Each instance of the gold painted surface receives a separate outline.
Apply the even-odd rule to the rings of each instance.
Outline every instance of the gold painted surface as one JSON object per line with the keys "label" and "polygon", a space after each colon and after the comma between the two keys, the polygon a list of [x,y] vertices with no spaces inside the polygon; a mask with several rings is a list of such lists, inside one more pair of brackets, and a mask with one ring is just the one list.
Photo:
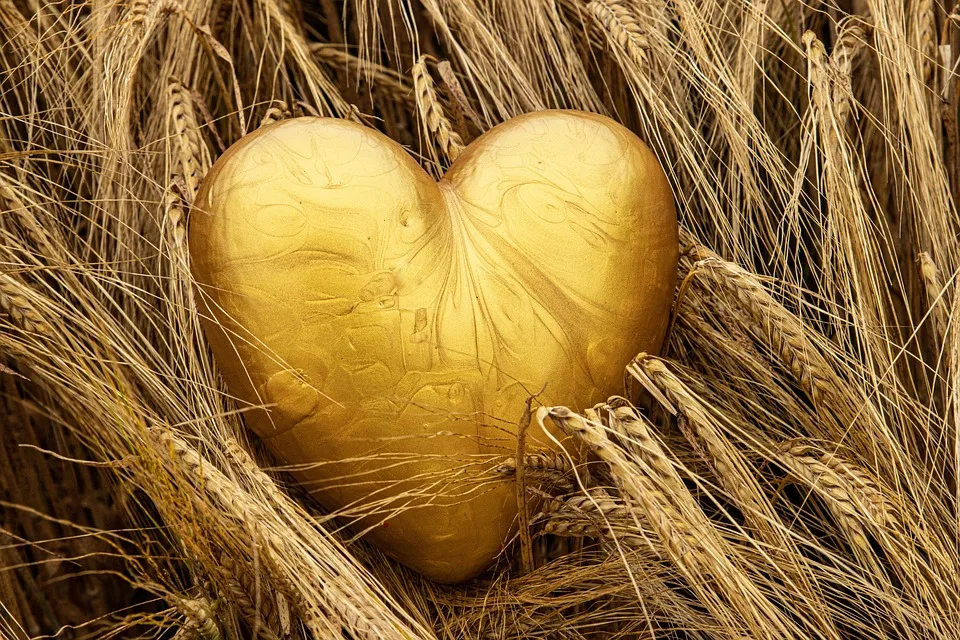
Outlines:
{"label": "gold painted surface", "polygon": [[[205,178],[190,221],[189,240],[195,279],[207,334],[228,387],[243,404],[270,406],[245,412],[245,420],[283,461],[302,467],[294,474],[326,507],[352,513],[378,512],[354,523],[375,545],[425,576],[444,582],[464,581],[489,566],[513,531],[516,512],[513,482],[476,478],[516,449],[516,427],[526,398],[547,383],[542,402],[581,408],[621,392],[623,367],[638,351],[657,352],[668,320],[677,263],[677,223],[670,187],[652,152],[624,127],[604,117],[573,111],[546,111],[514,118],[472,142],[438,184],[401,147],[377,131],[343,120],[306,118],[283,121],[260,129],[229,148]],[[558,446],[535,427],[528,436],[528,450]]]}

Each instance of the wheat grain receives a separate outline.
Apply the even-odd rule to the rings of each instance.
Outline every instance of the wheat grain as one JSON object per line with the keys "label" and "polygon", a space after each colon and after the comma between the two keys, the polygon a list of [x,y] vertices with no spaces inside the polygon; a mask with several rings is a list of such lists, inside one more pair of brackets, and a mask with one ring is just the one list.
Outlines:
{"label": "wheat grain", "polygon": [[947,332],[950,325],[948,303],[944,299],[946,292],[939,270],[928,252],[924,251],[919,254],[920,271],[933,327],[936,336],[944,348],[948,348]]}
{"label": "wheat grain", "polygon": [[290,499],[278,485],[277,481],[263,471],[250,454],[235,438],[231,437],[226,440],[225,453],[235,461],[252,480],[257,489],[264,492],[275,505],[284,506],[291,503]]}
{"label": "wheat grain", "polygon": [[292,117],[292,113],[286,103],[280,102],[278,105],[269,107],[261,121],[260,128],[288,118]]}
{"label": "wheat grain", "polygon": [[[698,536],[658,485],[679,488],[682,484],[660,449],[650,437],[644,438],[645,450],[649,471],[656,475],[648,479],[629,473],[627,460],[602,433],[581,417],[564,407],[538,409],[537,418],[540,422],[548,416],[565,432],[578,437],[598,456],[610,465],[611,474],[625,492],[644,507],[644,513],[677,564],[698,572],[709,563],[709,553],[705,545],[707,540]],[[644,433],[638,429],[638,435]]]}
{"label": "wheat grain", "polygon": [[34,212],[34,207],[28,207],[18,194],[13,184],[4,176],[0,173],[0,213],[9,214],[15,214],[17,222],[23,230],[31,245],[43,255],[50,258],[61,259],[63,240],[55,231],[55,226],[41,224]]}
{"label": "wheat grain", "polygon": [[937,23],[934,0],[918,0],[913,17],[916,25],[915,30],[917,37],[917,50],[921,60],[922,78],[925,86],[934,86],[937,79],[937,48],[938,44]]}
{"label": "wheat grain", "polygon": [[177,190],[171,187],[165,191],[164,198],[164,222],[163,227],[167,230],[169,238],[173,246],[177,250],[175,254],[178,260],[186,260],[186,254],[182,251],[185,245],[186,238],[185,215],[182,204],[182,200]]}
{"label": "wheat grain", "polygon": [[901,526],[897,511],[893,504],[884,497],[873,476],[861,467],[842,457],[805,441],[790,441],[781,444],[778,450],[779,458],[789,470],[803,480],[831,503],[831,508],[847,521],[868,522],[880,528]]}
{"label": "wheat grain", "polygon": [[620,500],[614,498],[602,490],[594,489],[587,495],[575,495],[562,499],[552,499],[545,514],[548,516],[543,526],[543,533],[566,537],[586,537],[597,538],[608,536],[627,547],[639,548],[645,545],[645,537],[641,535],[633,512]]}
{"label": "wheat grain", "polygon": [[683,415],[699,440],[703,442],[709,461],[716,471],[721,485],[737,502],[740,508],[758,532],[766,532],[764,517],[767,513],[763,492],[752,476],[752,472],[740,452],[715,426],[720,421],[716,415],[711,415],[682,382],[658,359],[641,354],[628,366],[628,371],[635,376],[646,376],[658,387],[679,413]]}
{"label": "wheat grain", "polygon": [[257,603],[251,594],[257,593],[257,589],[247,572],[243,571],[239,567],[228,554],[222,554],[220,558],[221,574],[230,597],[230,602],[240,610],[250,625],[255,628],[265,640],[274,640],[280,637],[275,630],[279,627],[280,617],[278,611],[279,607],[273,607],[270,598],[261,596]]}
{"label": "wheat grain", "polygon": [[130,3],[127,16],[130,21],[134,23],[142,24],[154,0],[135,0]]}
{"label": "wheat grain", "polygon": [[217,625],[213,604],[203,597],[193,599],[182,598],[176,599],[176,604],[186,617],[187,621],[183,626],[182,632],[187,633],[194,631],[200,640],[220,640],[222,636],[218,623]]}
{"label": "wheat grain", "polygon": [[870,546],[865,527],[868,523],[882,528],[886,523],[888,510],[883,507],[879,492],[871,484],[864,482],[865,474],[852,474],[851,467],[834,457],[810,455],[810,448],[803,444],[789,443],[782,448],[777,460],[794,475],[824,499],[849,541],[863,553],[869,556]]}
{"label": "wheat grain", "polygon": [[695,268],[733,297],[754,320],[771,351],[779,356],[780,360],[794,376],[797,381],[818,408],[827,407],[837,409],[834,399],[842,395],[837,388],[836,376],[809,339],[803,326],[771,297],[756,278],[734,264],[712,256],[698,261]]}
{"label": "wheat grain", "polygon": [[[838,24],[838,38],[830,57],[830,81],[831,105],[835,111],[837,120],[842,126],[846,125],[855,105],[855,100],[852,82],[852,75],[854,66],[865,44],[866,30],[862,21],[850,18],[846,18]],[[817,63],[820,67],[819,72],[827,72],[822,68],[826,62],[819,58]]]}
{"label": "wheat grain", "polygon": [[457,118],[458,125],[457,129],[462,138],[467,137],[467,129],[464,119],[465,115],[477,128],[483,130],[484,126],[480,117],[473,108],[462,87],[449,61],[443,60],[437,64],[437,69],[443,80],[448,93],[452,99],[457,113],[459,114]]}
{"label": "wheat grain", "polygon": [[640,23],[620,0],[592,0],[587,6],[587,11],[591,13],[599,23],[603,25],[614,41],[626,51],[630,57],[634,59],[639,67],[645,66],[649,64],[647,52],[649,43]]}
{"label": "wheat grain", "polygon": [[13,324],[19,327],[28,333],[42,335],[50,335],[54,332],[51,327],[31,301],[26,286],[16,278],[7,273],[0,273],[0,309],[6,312]]}
{"label": "wheat grain", "polygon": [[179,152],[179,174],[186,183],[185,193],[182,194],[191,205],[204,175],[209,166],[209,155],[201,140],[190,93],[175,77],[167,80],[168,111]]}
{"label": "wheat grain", "polygon": [[433,81],[427,69],[427,55],[419,58],[413,67],[412,74],[417,105],[425,130],[435,137],[439,148],[449,162],[455,161],[463,149],[463,141],[453,128],[444,114],[433,87]]}
{"label": "wheat grain", "polygon": [[[573,466],[568,458],[559,452],[540,452],[524,456],[524,462],[526,477],[542,484],[549,485],[557,489],[570,491],[575,487],[575,479]],[[516,459],[511,457],[495,468],[496,473],[507,477],[516,475]]]}

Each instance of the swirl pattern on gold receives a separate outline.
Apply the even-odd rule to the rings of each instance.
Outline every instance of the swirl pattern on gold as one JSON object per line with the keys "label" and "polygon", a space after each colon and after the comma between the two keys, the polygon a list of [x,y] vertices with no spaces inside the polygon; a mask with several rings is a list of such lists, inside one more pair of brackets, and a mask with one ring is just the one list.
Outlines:
{"label": "swirl pattern on gold", "polygon": [[[653,153],[627,129],[605,117],[575,111],[545,111],[517,117],[490,130],[467,147],[441,181],[433,181],[403,148],[374,130],[340,119],[299,118],[269,125],[237,142],[218,160],[204,181],[190,220],[190,253],[206,332],[228,388],[249,410],[245,420],[323,504],[348,516],[378,547],[429,578],[450,583],[470,578],[491,564],[511,533],[517,509],[511,483],[480,474],[516,449],[516,427],[526,398],[546,385],[542,401],[583,408],[621,391],[623,366],[639,351],[657,352],[665,331],[674,288],[677,257],[677,220],[669,184]],[[561,444],[536,429],[530,433],[530,447],[557,448]]]}

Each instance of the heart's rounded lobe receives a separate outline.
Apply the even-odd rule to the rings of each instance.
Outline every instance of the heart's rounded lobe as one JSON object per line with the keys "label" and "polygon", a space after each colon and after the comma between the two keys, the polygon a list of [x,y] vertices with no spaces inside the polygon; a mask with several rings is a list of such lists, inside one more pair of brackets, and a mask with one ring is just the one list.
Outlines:
{"label": "heart's rounded lobe", "polygon": [[[653,153],[626,128],[602,116],[570,111],[545,111],[517,117],[490,130],[467,147],[439,184],[430,178],[403,148],[376,131],[341,119],[299,118],[264,127],[233,145],[205,177],[189,223],[190,254],[206,334],[229,390],[244,407],[246,421],[322,504],[342,515],[356,531],[406,565],[439,582],[462,582],[488,567],[515,532],[515,487],[491,470],[516,452],[516,431],[527,397],[544,388],[541,402],[584,408],[622,391],[622,369],[637,352],[659,350],[667,324],[677,271],[677,222],[670,186]],[[573,447],[534,426],[528,437],[528,451]]]}

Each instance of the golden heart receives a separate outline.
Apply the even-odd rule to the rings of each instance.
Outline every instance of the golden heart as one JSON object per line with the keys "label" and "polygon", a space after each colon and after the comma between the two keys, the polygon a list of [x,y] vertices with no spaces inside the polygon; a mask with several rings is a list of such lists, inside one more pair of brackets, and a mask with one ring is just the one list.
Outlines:
{"label": "golden heart", "polygon": [[[375,130],[338,119],[299,118],[264,127],[230,147],[204,179],[190,223],[190,251],[206,333],[229,390],[246,406],[246,421],[322,504],[343,514],[374,543],[398,560],[434,580],[449,582],[467,580],[490,565],[511,535],[517,511],[513,483],[492,477],[488,470],[516,451],[516,431],[526,398],[546,385],[541,401],[584,408],[622,390],[622,368],[640,351],[657,352],[663,338],[674,288],[678,245],[676,216],[669,184],[653,153],[627,129],[605,117],[574,111],[546,111],[517,117],[490,130],[466,148],[443,179],[434,182],[400,146]],[[528,448],[557,448],[561,443],[533,427]]]}

